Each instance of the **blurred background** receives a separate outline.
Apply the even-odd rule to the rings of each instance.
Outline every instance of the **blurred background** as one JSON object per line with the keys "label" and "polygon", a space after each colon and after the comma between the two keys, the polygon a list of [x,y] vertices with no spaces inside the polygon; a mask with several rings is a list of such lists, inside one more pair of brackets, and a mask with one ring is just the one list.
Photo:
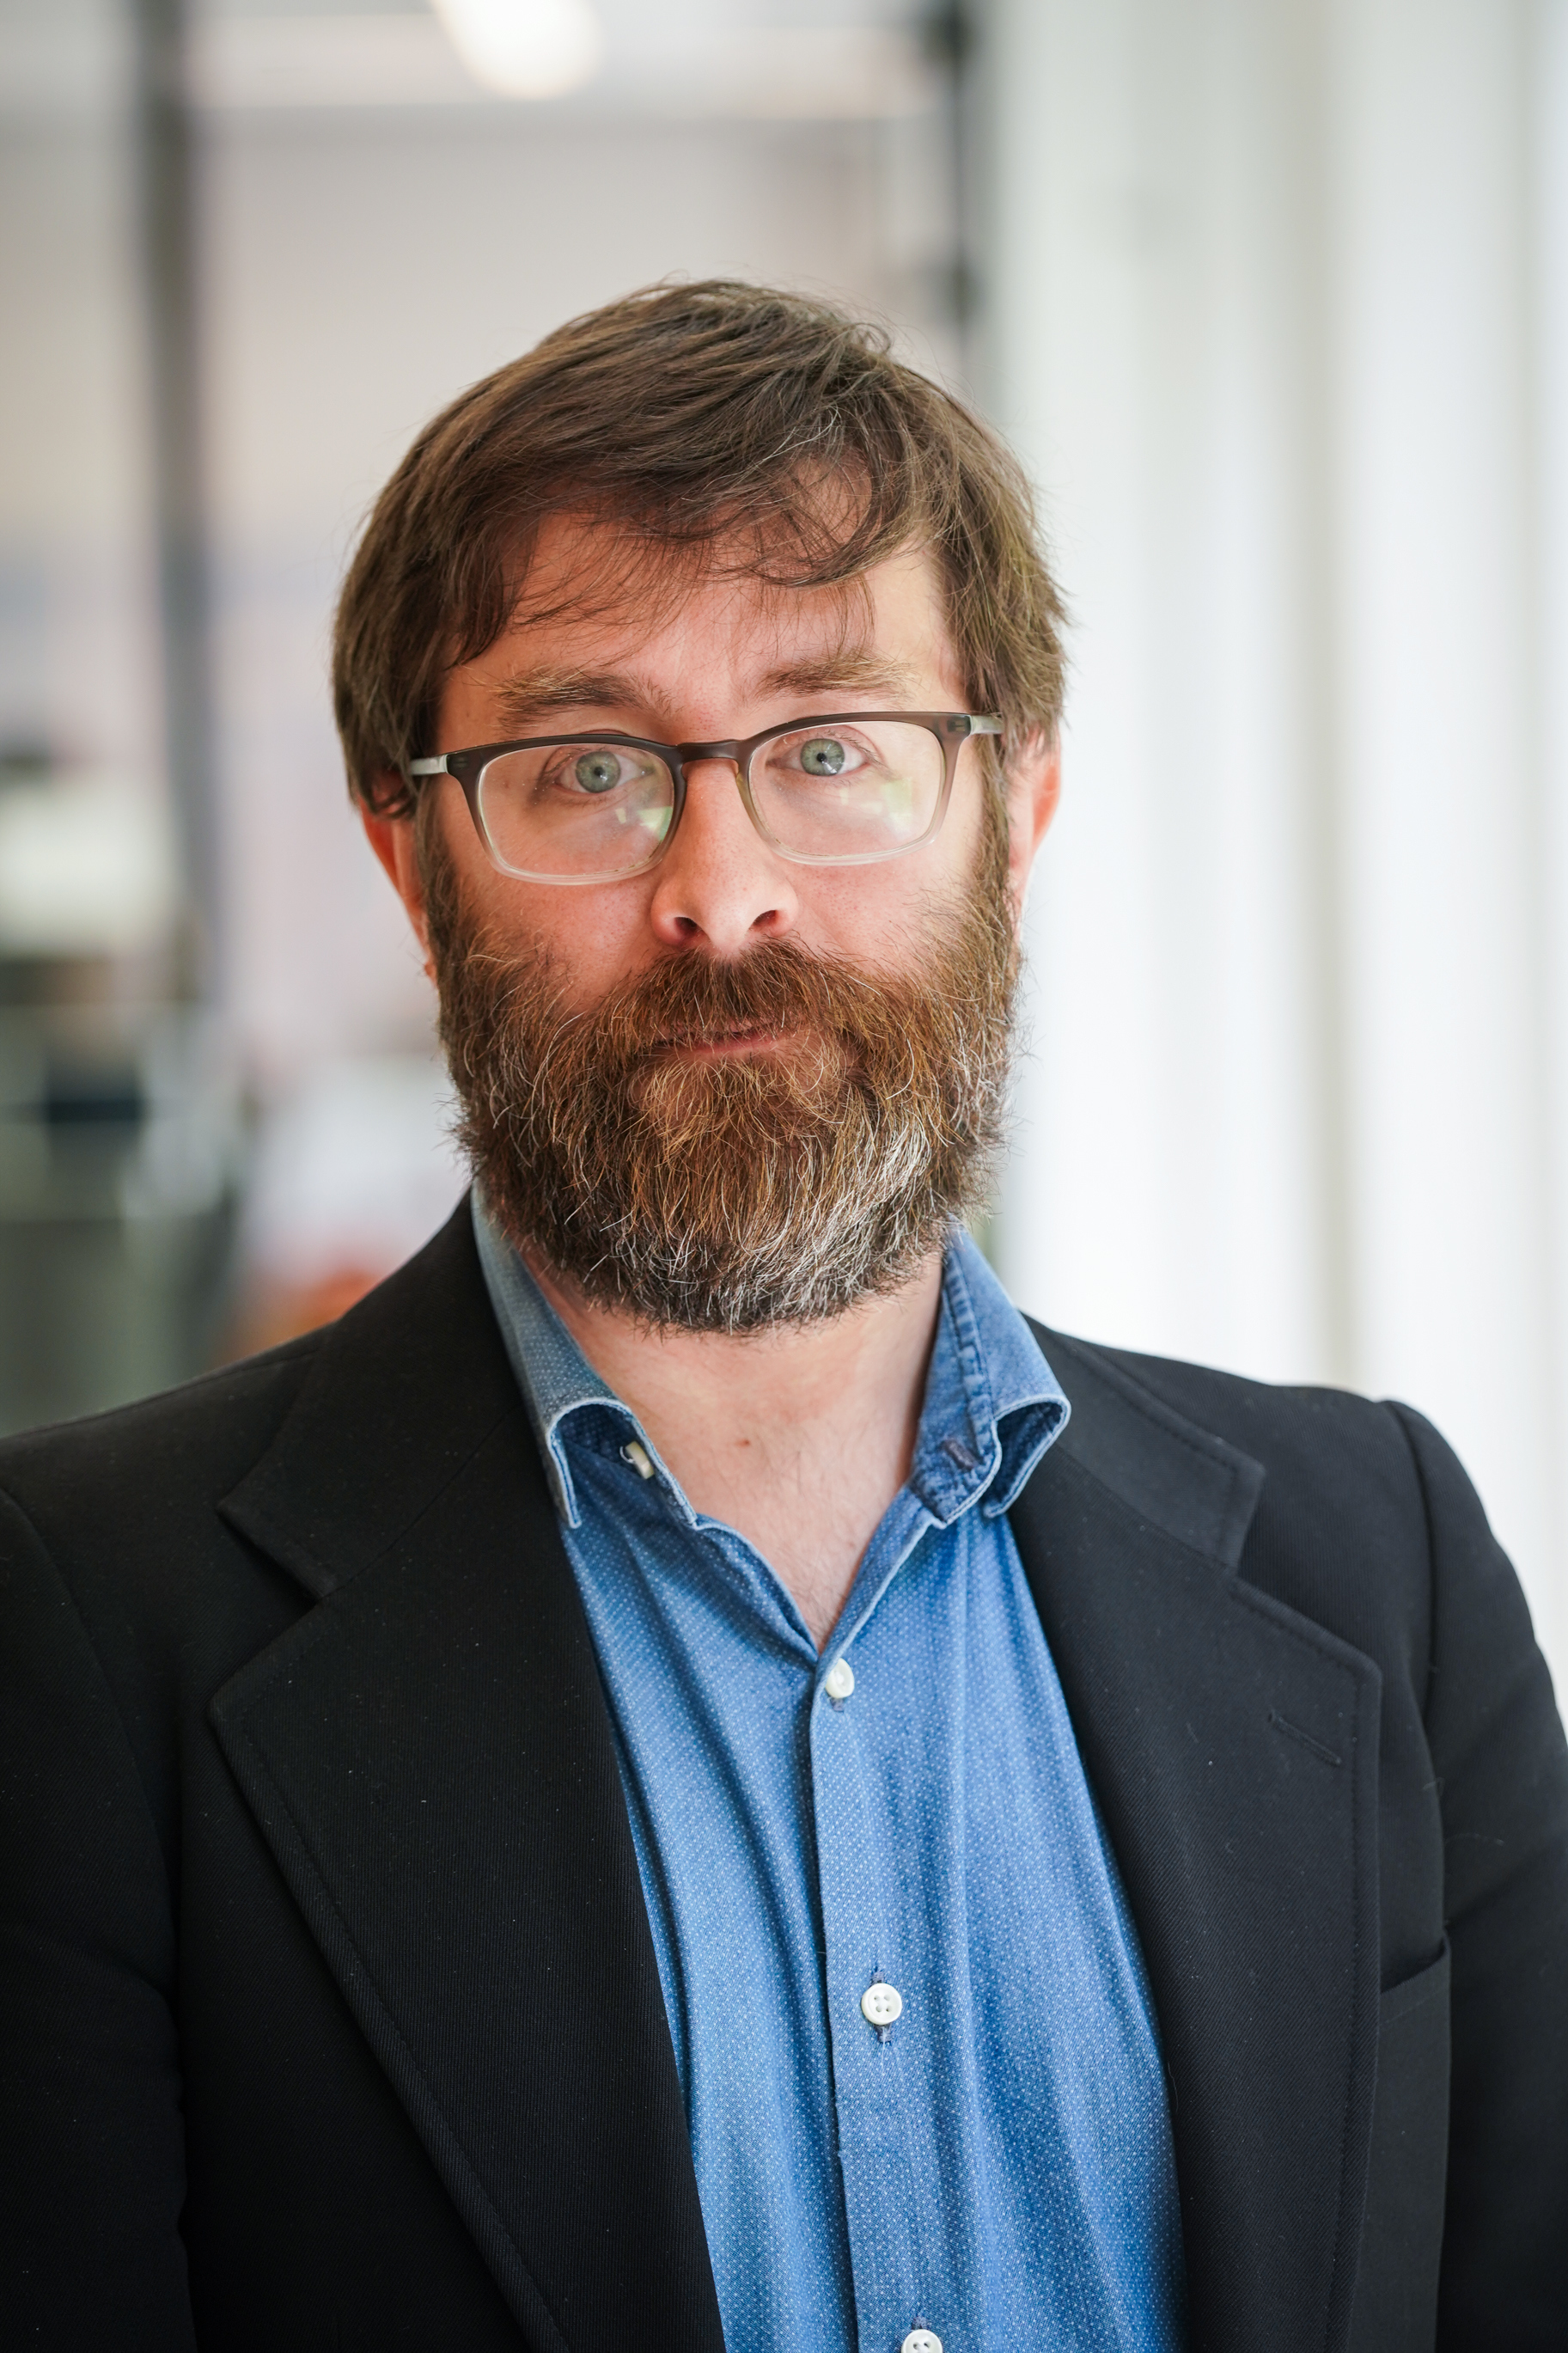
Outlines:
{"label": "blurred background", "polygon": [[895,0],[0,0],[0,1428],[82,1412],[157,1387],[333,1314],[431,1233],[462,1188],[418,960],[345,801],[324,681],[332,591],[368,503],[420,423],[453,393],[577,311],[668,273],[744,275],[826,291],[889,322],[906,353],[993,417],[1029,466],[1074,612],[1066,799],[1028,913],[1031,976],[1017,1134],[989,1243],[1021,1303],[1086,1335],[1286,1381],[1335,1381],[1412,1399],[1453,1438],[1518,1561],[1561,1683],[1568,1656],[1568,0],[984,0],[937,11]]}

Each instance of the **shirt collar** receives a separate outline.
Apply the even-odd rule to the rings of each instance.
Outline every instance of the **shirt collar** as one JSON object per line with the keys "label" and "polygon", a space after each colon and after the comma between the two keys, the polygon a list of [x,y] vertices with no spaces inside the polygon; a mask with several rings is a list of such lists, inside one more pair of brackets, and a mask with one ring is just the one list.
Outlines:
{"label": "shirt collar", "polygon": [[945,1254],[940,1312],[910,1482],[938,1523],[946,1525],[979,1500],[987,1517],[1007,1512],[1047,1449],[1066,1426],[1070,1408],[1037,1340],[970,1235],[955,1229]]}
{"label": "shirt collar", "polygon": [[476,1186],[471,1198],[474,1229],[481,1267],[507,1352],[531,1419],[560,1516],[574,1529],[582,1523],[562,1428],[564,1419],[579,1408],[595,1404],[619,1412],[647,1446],[631,1412],[594,1370],[521,1258],[489,1217]]}
{"label": "shirt collar", "polygon": [[[979,1500],[987,1517],[1007,1512],[1043,1454],[1065,1427],[1071,1408],[1033,1335],[967,1231],[954,1231],[945,1255],[938,1323],[909,1484],[935,1521],[946,1526]],[[584,1407],[606,1408],[621,1417],[656,1465],[658,1457],[631,1411],[593,1369],[521,1258],[489,1217],[476,1187],[471,1200],[476,1242],[489,1297],[539,1443],[557,1509],[569,1527],[582,1524],[568,1455],[567,1418]]]}

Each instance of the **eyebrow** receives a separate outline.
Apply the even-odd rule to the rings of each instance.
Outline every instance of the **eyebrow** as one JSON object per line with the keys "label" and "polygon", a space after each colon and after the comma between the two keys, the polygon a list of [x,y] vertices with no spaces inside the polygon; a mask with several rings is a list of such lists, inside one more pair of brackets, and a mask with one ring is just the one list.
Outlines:
{"label": "eyebrow", "polygon": [[762,683],[763,692],[831,692],[841,690],[858,692],[874,691],[892,696],[908,695],[914,688],[913,675],[906,665],[868,650],[839,648],[824,656],[785,663],[767,673]]}
{"label": "eyebrow", "polygon": [[581,670],[542,670],[512,677],[496,686],[496,702],[500,717],[508,723],[523,728],[536,720],[569,710],[647,706],[647,685],[627,674]]}
{"label": "eyebrow", "polygon": [[[661,699],[650,681],[629,673],[562,668],[517,674],[496,686],[498,715],[504,724],[522,731],[562,712],[584,710],[655,710]],[[906,665],[864,649],[837,649],[819,656],[795,659],[773,667],[757,682],[760,696],[878,692],[896,701],[913,691],[913,677]]]}

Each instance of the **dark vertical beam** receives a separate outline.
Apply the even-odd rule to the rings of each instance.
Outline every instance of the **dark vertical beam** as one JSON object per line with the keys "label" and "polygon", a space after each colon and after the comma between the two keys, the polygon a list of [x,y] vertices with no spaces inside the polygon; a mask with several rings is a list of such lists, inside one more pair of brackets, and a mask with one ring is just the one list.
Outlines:
{"label": "dark vertical beam", "polygon": [[984,298],[978,229],[979,192],[975,185],[973,115],[976,105],[974,65],[979,31],[968,0],[938,0],[922,20],[925,48],[942,75],[951,208],[951,256],[946,303],[957,336],[965,378],[973,383],[977,355],[975,342]]}
{"label": "dark vertical beam", "polygon": [[165,757],[183,856],[189,923],[181,992],[203,999],[216,995],[220,972],[208,542],[205,491],[195,136],[189,87],[189,0],[131,0],[136,38],[135,145],[148,353],[153,491],[161,631]]}

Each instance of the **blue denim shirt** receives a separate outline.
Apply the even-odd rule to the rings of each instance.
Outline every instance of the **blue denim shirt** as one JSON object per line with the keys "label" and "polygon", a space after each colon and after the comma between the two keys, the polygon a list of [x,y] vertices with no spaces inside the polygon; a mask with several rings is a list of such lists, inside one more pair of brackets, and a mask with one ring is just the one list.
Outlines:
{"label": "blue denim shirt", "polygon": [[952,1239],[912,1468],[867,1549],[837,1627],[820,1655],[789,1592],[749,1541],[692,1508],[632,1414],[596,1377],[520,1261],[476,1209],[485,1279],[542,1446],[607,1694],[688,2120],[728,2353],[892,2353],[921,2325],[951,2353],[1166,2353],[1183,2342],[1180,2228],[1164,2079],[1136,1941],[1005,1514],[1068,1411],[1034,1337],[967,1237]]}

